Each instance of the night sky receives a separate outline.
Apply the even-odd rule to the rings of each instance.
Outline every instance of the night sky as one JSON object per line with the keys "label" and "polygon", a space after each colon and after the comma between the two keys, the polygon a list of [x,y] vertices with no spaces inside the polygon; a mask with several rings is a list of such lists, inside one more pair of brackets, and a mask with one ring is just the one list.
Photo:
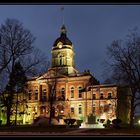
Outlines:
{"label": "night sky", "polygon": [[[64,5],[64,22],[68,32],[67,33],[68,38],[73,42],[76,55],[75,56],[76,68],[81,72],[88,69],[93,73],[96,78],[102,82],[104,77],[102,77],[104,66],[104,61],[107,57],[106,52],[106,47],[111,44],[112,41],[116,39],[123,39],[128,34],[129,30],[137,26],[140,30],[140,5]],[[62,25],[62,19],[63,15],[61,9],[62,5],[0,5],[0,24],[4,22],[7,18],[15,18],[22,22],[24,27],[30,30],[36,38],[35,46],[39,48],[51,59],[51,49],[55,39],[59,37],[60,33],[60,29]]]}

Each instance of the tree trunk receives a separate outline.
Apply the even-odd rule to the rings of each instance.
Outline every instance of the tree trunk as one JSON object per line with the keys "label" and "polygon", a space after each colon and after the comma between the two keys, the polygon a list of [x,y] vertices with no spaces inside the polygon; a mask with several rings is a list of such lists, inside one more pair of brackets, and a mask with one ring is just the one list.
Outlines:
{"label": "tree trunk", "polygon": [[50,100],[50,114],[49,121],[49,125],[51,125],[52,119],[53,107],[53,97],[51,95]]}
{"label": "tree trunk", "polygon": [[132,97],[131,100],[131,105],[130,118],[130,128],[133,128],[134,126],[134,109],[135,111],[134,106],[134,97]]}
{"label": "tree trunk", "polygon": [[7,106],[7,113],[6,111],[7,115],[7,120],[6,125],[9,126],[11,125],[10,121],[11,111],[11,106]]}
{"label": "tree trunk", "polygon": [[18,93],[15,94],[17,94],[16,101],[16,108],[15,121],[15,127],[17,124],[17,114],[18,102]]}

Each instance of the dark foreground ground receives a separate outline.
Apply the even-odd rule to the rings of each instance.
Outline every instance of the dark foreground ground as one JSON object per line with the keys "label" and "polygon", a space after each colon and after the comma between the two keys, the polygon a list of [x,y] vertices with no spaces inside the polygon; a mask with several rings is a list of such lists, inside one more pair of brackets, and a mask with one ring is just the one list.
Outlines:
{"label": "dark foreground ground", "polygon": [[140,136],[140,128],[132,128],[134,129],[126,128],[117,128],[119,129],[113,128],[102,128],[98,129],[92,128],[79,128],[61,127],[51,127],[31,126],[17,127],[19,126],[15,127],[0,127],[0,136],[107,136],[121,136]]}

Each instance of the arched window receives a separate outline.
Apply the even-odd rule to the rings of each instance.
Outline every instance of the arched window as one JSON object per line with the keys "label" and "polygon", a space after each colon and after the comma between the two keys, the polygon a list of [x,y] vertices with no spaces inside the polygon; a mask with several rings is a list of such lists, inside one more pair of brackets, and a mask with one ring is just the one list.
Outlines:
{"label": "arched window", "polygon": [[63,61],[64,57],[62,54],[59,54],[59,65],[64,65],[64,59]]}
{"label": "arched window", "polygon": [[104,111],[104,104],[100,104],[100,109],[99,107],[100,110],[101,115]]}
{"label": "arched window", "polygon": [[74,114],[74,107],[71,107],[71,113]]}
{"label": "arched window", "polygon": [[74,87],[71,87],[71,91],[70,89],[71,94],[71,98],[74,98]]}
{"label": "arched window", "polygon": [[92,113],[95,114],[96,110],[96,104],[93,104],[92,109]]}
{"label": "arched window", "polygon": [[35,100],[38,100],[38,90],[35,90]]}
{"label": "arched window", "polygon": [[46,106],[41,106],[40,109],[40,114],[44,114],[46,111]]}
{"label": "arched window", "polygon": [[101,99],[105,98],[103,97],[103,93],[100,94],[100,99]]}
{"label": "arched window", "polygon": [[78,109],[78,113],[81,114],[82,114],[82,105],[79,105]]}
{"label": "arched window", "polygon": [[96,99],[96,94],[94,94],[96,93],[92,94],[92,99]]}
{"label": "arched window", "polygon": [[29,90],[28,95],[28,100],[31,100],[32,92],[33,91]]}
{"label": "arched window", "polygon": [[61,96],[62,100],[65,100],[65,88],[62,88],[61,91]]}
{"label": "arched window", "polygon": [[79,91],[78,96],[80,98],[82,98],[82,87],[79,87],[78,90]]}
{"label": "arched window", "polygon": [[112,113],[112,104],[109,104],[109,109],[108,113]]}
{"label": "arched window", "polygon": [[42,98],[42,100],[44,101],[48,100],[47,99],[46,95],[47,97],[47,92],[45,88],[43,91]]}
{"label": "arched window", "polygon": [[108,93],[108,99],[111,99],[112,97],[112,93]]}
{"label": "arched window", "polygon": [[62,56],[60,56],[60,65],[62,65]]}

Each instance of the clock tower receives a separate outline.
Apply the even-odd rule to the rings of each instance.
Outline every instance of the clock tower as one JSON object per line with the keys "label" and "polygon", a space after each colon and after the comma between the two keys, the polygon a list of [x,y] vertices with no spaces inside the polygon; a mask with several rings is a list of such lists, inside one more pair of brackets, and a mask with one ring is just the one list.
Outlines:
{"label": "clock tower", "polygon": [[62,25],[60,32],[60,37],[56,39],[53,45],[51,53],[52,53],[52,64],[51,68],[56,69],[56,68],[63,74],[64,74],[68,75],[77,73],[77,70],[75,69],[74,56],[75,55],[74,51],[73,44],[69,39],[67,36],[67,31],[65,25]]}

